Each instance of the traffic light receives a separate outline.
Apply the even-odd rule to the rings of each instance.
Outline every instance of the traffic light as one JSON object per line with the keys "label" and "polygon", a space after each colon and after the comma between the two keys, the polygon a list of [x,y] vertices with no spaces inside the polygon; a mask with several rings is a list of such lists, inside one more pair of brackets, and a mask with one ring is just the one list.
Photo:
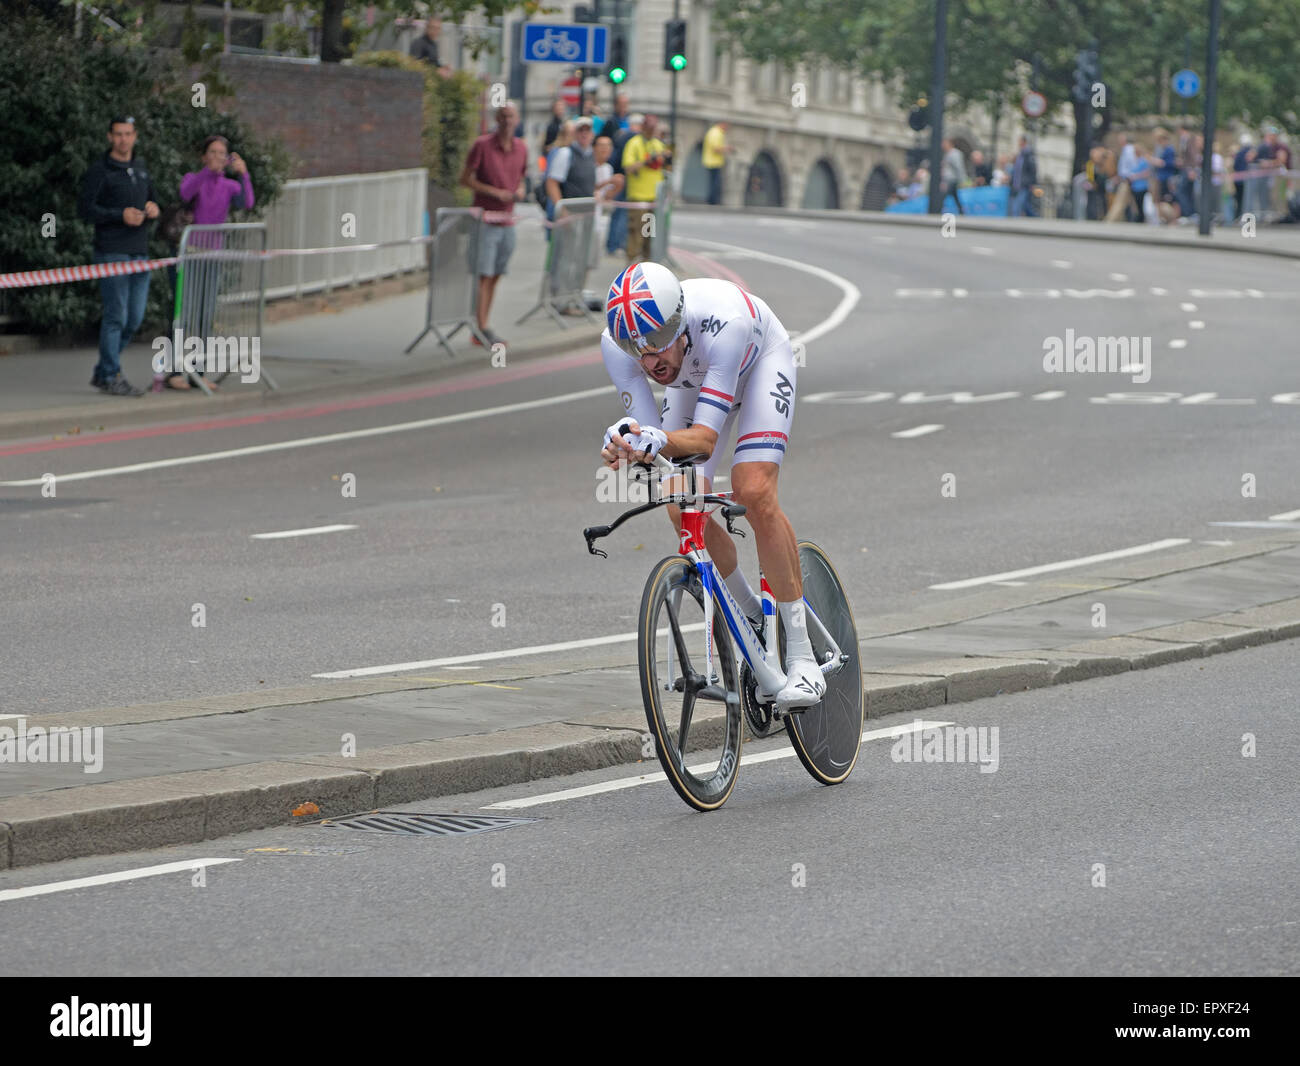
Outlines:
{"label": "traffic light", "polygon": [[621,84],[627,78],[626,41],[622,33],[614,33],[610,45],[610,59],[607,71],[608,80],[614,84]]}
{"label": "traffic light", "polygon": [[671,71],[679,72],[685,69],[687,65],[686,50],[686,35],[687,25],[686,20],[674,19],[665,22],[665,40],[664,63],[663,69]]}
{"label": "traffic light", "polygon": [[1086,49],[1077,53],[1074,74],[1074,83],[1071,94],[1074,99],[1080,103],[1086,102],[1091,98],[1093,85],[1099,81],[1099,55],[1095,49]]}

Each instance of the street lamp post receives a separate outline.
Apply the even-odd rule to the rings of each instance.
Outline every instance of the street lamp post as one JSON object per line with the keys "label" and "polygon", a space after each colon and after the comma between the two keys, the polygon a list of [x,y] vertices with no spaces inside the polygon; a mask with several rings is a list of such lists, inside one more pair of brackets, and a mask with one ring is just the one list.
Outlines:
{"label": "street lamp post", "polygon": [[1213,142],[1216,129],[1218,42],[1221,8],[1221,0],[1210,0],[1209,11],[1210,26],[1207,48],[1206,91],[1201,170],[1202,191],[1198,231],[1200,236],[1210,236],[1212,229],[1212,220],[1214,205],[1214,187],[1212,181]]}
{"label": "street lamp post", "polygon": [[942,164],[943,112],[945,95],[947,0],[935,0],[935,32],[931,94],[930,99],[931,135],[930,152],[929,214],[938,214],[942,212],[941,169]]}

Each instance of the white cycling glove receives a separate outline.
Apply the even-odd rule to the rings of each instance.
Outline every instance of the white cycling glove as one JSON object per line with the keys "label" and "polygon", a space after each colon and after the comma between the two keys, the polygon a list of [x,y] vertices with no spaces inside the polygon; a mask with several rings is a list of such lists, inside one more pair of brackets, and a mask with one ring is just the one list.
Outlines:
{"label": "white cycling glove", "polygon": [[667,434],[661,429],[653,426],[649,427],[643,427],[641,433],[631,442],[634,451],[644,451],[648,457],[653,458],[668,443]]}
{"label": "white cycling glove", "polygon": [[[605,434],[602,447],[602,451],[606,449],[611,445],[613,438],[617,435],[623,435],[622,428],[629,425],[629,420],[625,418],[616,423],[608,428]],[[630,432],[625,439],[629,440],[633,439]]]}

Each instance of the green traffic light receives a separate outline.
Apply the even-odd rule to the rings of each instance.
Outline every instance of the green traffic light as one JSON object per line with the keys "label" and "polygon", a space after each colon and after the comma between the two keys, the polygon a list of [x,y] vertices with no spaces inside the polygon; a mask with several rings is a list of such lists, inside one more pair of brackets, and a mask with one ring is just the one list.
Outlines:
{"label": "green traffic light", "polygon": [[626,79],[626,69],[617,68],[611,68],[608,72],[608,77],[610,81],[616,84],[621,83]]}
{"label": "green traffic light", "polygon": [[684,70],[687,64],[686,56],[677,53],[670,58],[670,64],[673,70],[678,71]]}

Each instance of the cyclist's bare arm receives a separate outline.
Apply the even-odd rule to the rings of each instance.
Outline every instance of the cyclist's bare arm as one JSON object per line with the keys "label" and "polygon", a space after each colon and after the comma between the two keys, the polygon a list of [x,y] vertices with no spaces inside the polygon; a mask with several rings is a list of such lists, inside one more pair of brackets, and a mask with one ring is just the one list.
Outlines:
{"label": "cyclist's bare arm", "polygon": [[668,458],[675,458],[689,455],[700,454],[711,456],[718,439],[718,433],[709,427],[698,425],[667,433],[668,443],[661,453]]}

